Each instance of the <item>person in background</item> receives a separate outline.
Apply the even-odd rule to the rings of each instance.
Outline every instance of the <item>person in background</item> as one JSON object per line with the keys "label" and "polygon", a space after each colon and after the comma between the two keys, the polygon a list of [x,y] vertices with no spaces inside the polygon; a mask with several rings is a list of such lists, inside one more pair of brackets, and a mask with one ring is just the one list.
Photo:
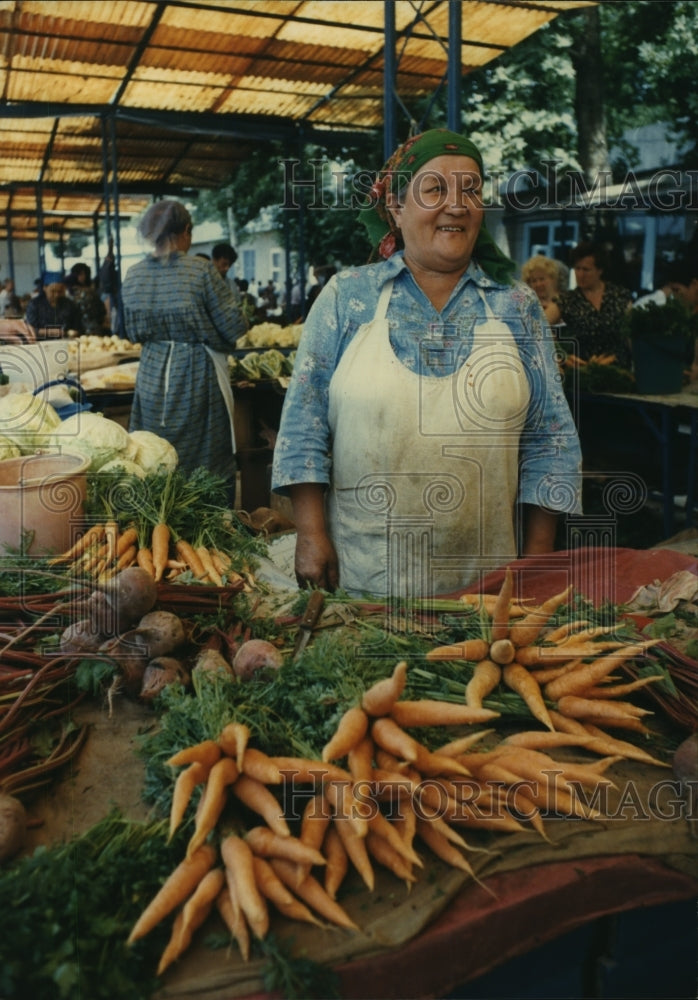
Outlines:
{"label": "person in background", "polygon": [[72,266],[67,282],[67,290],[71,298],[77,305],[82,316],[83,329],[82,333],[90,335],[101,335],[105,333],[106,306],[91,278],[91,269],[86,263],[78,262]]}
{"label": "person in background", "polygon": [[618,365],[627,369],[631,368],[630,345],[621,331],[624,314],[632,307],[631,293],[622,287],[605,280],[604,274],[607,266],[606,253],[601,245],[583,241],[571,251],[571,261],[575,274],[576,288],[559,293],[558,300],[561,320],[565,325],[564,337],[570,352],[585,360],[594,355],[614,354]]}
{"label": "person in background", "polygon": [[24,308],[21,299],[16,294],[12,293],[7,297],[4,308],[3,313],[4,318],[11,319],[20,319],[24,317]]}
{"label": "person in background", "polygon": [[580,510],[580,450],[576,430],[559,379],[553,339],[537,297],[528,286],[513,280],[514,264],[498,248],[484,225],[482,156],[471,140],[445,129],[434,129],[412,138],[399,147],[380,172],[372,188],[371,203],[359,216],[381,261],[343,269],[325,284],[306,319],[284,405],[273,458],[272,489],[290,496],[297,530],[295,572],[299,584],[382,596],[421,597],[455,592],[517,556],[553,551],[558,512]]}
{"label": "person in background", "polygon": [[188,210],[177,200],[165,199],[152,204],[141,219],[136,231],[153,248],[151,253],[129,268],[122,285],[122,303],[127,338],[142,345],[130,421],[130,430],[147,429],[169,440],[178,452],[179,465],[187,474],[201,465],[227,480],[232,506],[235,498],[235,443],[233,423],[233,402],[227,356],[247,329],[236,288],[223,280],[211,263],[189,254],[192,236],[192,221]]}
{"label": "person in background", "polygon": [[84,334],[84,328],[82,315],[76,303],[67,296],[65,282],[51,282],[35,297],[31,299],[27,306],[25,320],[34,330],[38,339],[45,339],[59,329],[65,334]]}
{"label": "person in background", "polygon": [[11,298],[16,298],[14,280],[9,277],[4,280],[2,288],[0,291],[0,316],[4,315],[5,308],[8,302]]}
{"label": "person in background", "polygon": [[521,271],[521,279],[531,287],[538,297],[547,319],[551,326],[555,325],[560,323],[560,311],[556,299],[561,290],[558,283],[560,274],[556,261],[543,255],[535,255],[525,262]]}
{"label": "person in background", "polygon": [[337,269],[332,265],[314,266],[313,273],[316,281],[311,287],[306,297],[306,315],[309,310],[322,289],[333,275],[336,274]]}
{"label": "person in background", "polygon": [[214,265],[223,278],[226,279],[230,269],[236,261],[238,256],[236,250],[228,243],[218,243],[212,248],[211,255],[212,261]]}
{"label": "person in background", "polygon": [[107,253],[100,268],[98,278],[98,286],[100,297],[104,305],[106,316],[110,330],[114,334],[118,333],[119,327],[118,300],[120,281],[120,277],[114,253],[114,241],[111,236],[108,240]]}
{"label": "person in background", "polygon": [[[694,314],[698,313],[698,253],[687,253],[678,258],[668,266],[666,277],[670,293],[681,301]],[[698,340],[694,347],[694,356],[690,371],[690,382],[695,383],[698,379]]]}
{"label": "person in background", "polygon": [[654,275],[655,277],[655,289],[640,296],[633,302],[633,308],[641,308],[653,303],[656,305],[665,305],[672,293],[669,272],[666,262],[664,260],[660,260],[655,263]]}

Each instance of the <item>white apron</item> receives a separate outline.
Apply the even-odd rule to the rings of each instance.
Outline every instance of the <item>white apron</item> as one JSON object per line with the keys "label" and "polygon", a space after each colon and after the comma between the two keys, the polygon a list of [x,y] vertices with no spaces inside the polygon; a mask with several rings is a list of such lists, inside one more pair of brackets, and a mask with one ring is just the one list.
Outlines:
{"label": "white apron", "polygon": [[[333,476],[327,497],[328,524],[339,557],[339,586],[356,596],[364,592],[407,599],[449,593],[477,579],[477,575],[516,557],[514,511],[518,482],[518,447],[530,394],[524,367],[509,326],[494,318],[485,301],[487,320],[475,328],[471,352],[450,377],[421,376],[405,367],[396,357],[389,341],[389,326],[386,315],[393,282],[383,287],[373,320],[361,326],[340,361],[329,385],[329,422],[332,435]],[[426,338],[422,350],[458,351],[458,345]]]}

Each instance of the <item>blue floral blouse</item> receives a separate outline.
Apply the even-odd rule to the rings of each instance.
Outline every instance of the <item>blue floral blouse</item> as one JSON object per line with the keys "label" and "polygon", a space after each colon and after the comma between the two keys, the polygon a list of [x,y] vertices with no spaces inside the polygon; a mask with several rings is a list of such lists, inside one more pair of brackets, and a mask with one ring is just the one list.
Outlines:
{"label": "blue floral blouse", "polygon": [[[571,513],[581,513],[581,455],[577,433],[564,392],[556,355],[555,342],[536,295],[526,284],[502,285],[490,278],[475,262],[471,262],[442,311],[438,312],[417,284],[399,252],[386,261],[342,270],[328,281],[306,317],[284,406],[274,452],[272,490],[287,495],[290,484],[331,482],[331,437],[328,422],[329,383],[341,357],[360,326],[373,319],[381,290],[389,279],[394,282],[387,314],[391,344],[398,359],[410,369],[427,375],[448,376],[461,365],[469,352],[474,326],[487,320],[483,294],[493,315],[509,325],[528,375],[531,393],[527,416],[519,447],[519,502]],[[424,350],[425,337],[438,344],[441,324],[457,324],[458,350]]]}

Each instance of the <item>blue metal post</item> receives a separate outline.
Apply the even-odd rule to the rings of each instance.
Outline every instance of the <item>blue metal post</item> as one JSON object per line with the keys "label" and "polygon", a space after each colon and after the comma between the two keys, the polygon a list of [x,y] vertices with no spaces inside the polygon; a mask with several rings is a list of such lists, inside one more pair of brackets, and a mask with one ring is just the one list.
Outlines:
{"label": "blue metal post", "polygon": [[461,132],[461,52],[462,32],[461,19],[463,7],[461,0],[449,0],[448,21],[448,27],[449,33],[448,42],[447,87],[447,123],[450,130],[457,132]]}
{"label": "blue metal post", "polygon": [[394,0],[385,0],[384,5],[384,160],[388,159],[396,147],[397,143],[395,101],[396,69],[396,58],[395,54],[396,38]]}

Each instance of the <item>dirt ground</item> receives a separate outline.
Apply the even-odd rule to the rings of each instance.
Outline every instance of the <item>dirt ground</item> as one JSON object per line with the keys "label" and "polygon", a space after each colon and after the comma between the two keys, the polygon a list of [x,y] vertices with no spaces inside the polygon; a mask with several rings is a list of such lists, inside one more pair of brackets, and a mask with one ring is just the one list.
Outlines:
{"label": "dirt ground", "polygon": [[136,753],[139,736],[156,723],[151,707],[123,698],[116,698],[111,719],[107,705],[92,701],[79,706],[74,713],[74,722],[90,726],[87,740],[75,759],[62,770],[60,780],[51,783],[47,790],[38,792],[36,798],[28,804],[29,827],[26,851],[29,855],[37,845],[59,843],[84,832],[104,818],[114,806],[131,819],[146,819],[148,810],[142,799],[144,764]]}

